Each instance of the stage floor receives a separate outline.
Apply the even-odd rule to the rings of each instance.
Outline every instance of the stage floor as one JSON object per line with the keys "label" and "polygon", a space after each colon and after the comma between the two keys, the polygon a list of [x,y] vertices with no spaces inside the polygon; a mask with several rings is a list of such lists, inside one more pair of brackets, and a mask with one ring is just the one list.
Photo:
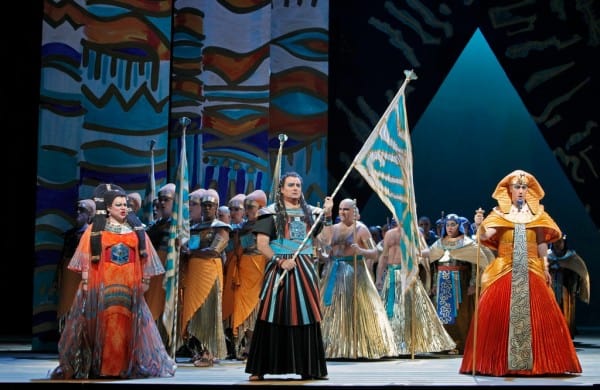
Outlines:
{"label": "stage floor", "polygon": [[61,389],[75,387],[82,389],[89,387],[95,387],[99,384],[156,389],[176,386],[180,388],[228,388],[244,386],[268,386],[272,388],[283,387],[287,389],[300,386],[325,389],[355,387],[377,387],[381,386],[409,388],[444,387],[460,388],[474,386],[507,386],[512,387],[533,386],[600,386],[600,332],[594,331],[581,331],[575,339],[576,348],[583,370],[583,374],[563,377],[496,377],[476,376],[457,374],[462,357],[436,354],[422,356],[371,361],[328,361],[329,380],[301,381],[297,375],[266,376],[265,381],[249,383],[244,362],[227,360],[208,368],[196,368],[190,363],[188,358],[177,358],[178,368],[175,376],[171,378],[160,378],[121,380],[76,380],[64,381],[47,379],[47,373],[57,365],[57,355],[32,352],[30,345],[17,342],[3,342],[0,346],[0,384],[3,389],[48,386],[56,386]]}

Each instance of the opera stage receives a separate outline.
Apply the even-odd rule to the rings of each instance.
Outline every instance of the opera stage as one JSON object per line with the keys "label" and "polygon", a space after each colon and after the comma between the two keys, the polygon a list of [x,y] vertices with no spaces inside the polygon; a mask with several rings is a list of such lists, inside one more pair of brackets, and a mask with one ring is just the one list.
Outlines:
{"label": "opera stage", "polygon": [[227,360],[208,368],[196,368],[189,362],[189,358],[177,358],[178,367],[175,377],[127,380],[77,380],[63,381],[47,379],[47,373],[57,365],[57,355],[32,352],[31,345],[22,342],[5,340],[0,343],[0,385],[2,390],[12,388],[21,389],[30,388],[85,389],[103,386],[145,390],[169,389],[173,390],[238,388],[250,386],[291,389],[301,387],[315,389],[394,387],[405,389],[449,388],[454,389],[476,386],[506,386],[514,388],[529,386],[577,386],[600,387],[600,331],[595,328],[591,330],[580,330],[580,334],[574,340],[583,371],[580,375],[557,377],[488,377],[457,374],[462,356],[434,354],[420,356],[370,361],[328,361],[329,380],[303,381],[294,375],[265,376],[265,381],[249,383],[244,362]]}

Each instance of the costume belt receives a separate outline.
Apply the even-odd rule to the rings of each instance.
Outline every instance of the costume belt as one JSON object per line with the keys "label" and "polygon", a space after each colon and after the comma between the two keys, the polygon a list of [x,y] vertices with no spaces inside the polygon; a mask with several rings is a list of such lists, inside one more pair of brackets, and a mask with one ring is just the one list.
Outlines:
{"label": "costume belt", "polygon": [[[300,242],[288,239],[283,238],[272,240],[270,243],[271,248],[276,255],[281,255],[295,253],[299,246],[300,246]],[[314,254],[313,253],[312,239],[307,239],[306,243],[302,249],[298,254],[310,255]]]}
{"label": "costume belt", "polygon": [[213,257],[212,254],[210,257],[206,257],[206,251],[202,249],[207,249],[209,248],[201,248],[201,249],[191,250],[189,251],[188,256],[189,259],[200,260],[212,260],[218,258],[220,257],[218,256]]}
{"label": "costume belt", "polygon": [[[349,262],[354,261],[355,257],[354,256],[343,256],[341,257],[335,257],[332,259],[333,263],[332,263],[328,281],[325,289],[324,298],[324,306],[330,306],[332,299],[338,266],[340,262]],[[365,258],[361,255],[357,255],[356,258],[357,261],[361,261]],[[356,270],[353,271],[356,272]]]}

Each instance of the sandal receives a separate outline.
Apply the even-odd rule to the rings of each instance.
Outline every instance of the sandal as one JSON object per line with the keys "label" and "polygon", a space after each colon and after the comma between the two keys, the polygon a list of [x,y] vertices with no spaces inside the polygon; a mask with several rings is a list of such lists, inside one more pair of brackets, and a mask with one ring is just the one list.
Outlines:
{"label": "sandal", "polygon": [[213,360],[209,358],[203,357],[199,359],[193,361],[194,366],[197,367],[212,367],[213,365]]}
{"label": "sandal", "polygon": [[262,375],[252,375],[249,377],[249,381],[262,381],[264,380],[264,376]]}
{"label": "sandal", "polygon": [[208,352],[205,352],[201,355],[195,355],[192,359],[192,361],[195,367],[212,367],[214,363],[214,360]]}

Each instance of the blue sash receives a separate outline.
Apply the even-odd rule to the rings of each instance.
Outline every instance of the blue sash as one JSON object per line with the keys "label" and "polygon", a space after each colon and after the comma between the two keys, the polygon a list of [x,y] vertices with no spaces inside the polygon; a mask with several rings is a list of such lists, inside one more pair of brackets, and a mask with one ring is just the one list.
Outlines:
{"label": "blue sash", "polygon": [[393,312],[395,301],[396,280],[395,271],[401,269],[401,264],[388,264],[389,285],[388,292],[386,299],[386,310],[388,318],[393,318]]}
{"label": "blue sash", "polygon": [[[329,278],[325,289],[324,298],[324,302],[325,306],[330,306],[332,299],[336,277],[338,265],[340,261],[349,262],[354,260],[354,256],[345,256],[343,257],[337,257],[333,258],[333,262],[332,267],[329,274]],[[356,259],[362,261],[364,256],[358,255]],[[356,272],[356,270],[353,271]]]}
{"label": "blue sash", "polygon": [[[271,248],[276,255],[294,254],[301,242],[284,238],[276,239],[270,242]],[[312,255],[313,253],[312,239],[309,238],[299,254]]]}

